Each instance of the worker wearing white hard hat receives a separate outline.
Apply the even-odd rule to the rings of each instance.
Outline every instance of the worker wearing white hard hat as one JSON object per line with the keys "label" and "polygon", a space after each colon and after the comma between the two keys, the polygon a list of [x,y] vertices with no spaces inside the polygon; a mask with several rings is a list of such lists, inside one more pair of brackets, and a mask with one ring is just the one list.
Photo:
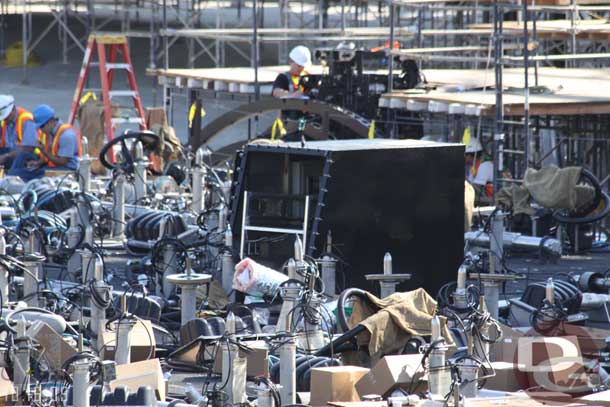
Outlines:
{"label": "worker wearing white hard hat", "polygon": [[[306,69],[311,63],[311,52],[307,47],[300,45],[290,50],[288,62],[290,69],[286,72],[278,74],[272,86],[272,96],[279,98],[297,99],[304,98],[308,98],[308,90],[302,85],[301,78],[303,75],[307,75]],[[280,115],[275,121],[269,131],[271,139],[282,137],[286,140],[290,140],[293,137],[301,137],[297,134],[306,129],[300,127],[300,121],[303,117],[303,113],[298,110],[283,110]]]}
{"label": "worker wearing white hard hat", "polygon": [[41,136],[33,120],[32,113],[21,107],[16,105],[13,95],[0,95],[0,164],[7,168],[12,167],[15,156],[21,153],[25,153],[35,155],[34,151],[38,143]]}
{"label": "worker wearing white hard hat", "polygon": [[490,200],[493,196],[493,180],[494,170],[493,161],[484,161],[484,149],[479,139],[475,137],[470,137],[470,130],[467,129],[464,136],[463,141],[465,145],[465,176],[467,181],[472,184],[481,200]]}
{"label": "worker wearing white hard hat", "polygon": [[306,74],[306,69],[311,63],[311,52],[307,47],[300,45],[291,50],[288,62],[290,67],[288,72],[278,74],[273,84],[272,96],[279,98],[302,98],[305,94],[305,90],[300,84],[300,77],[304,74]]}

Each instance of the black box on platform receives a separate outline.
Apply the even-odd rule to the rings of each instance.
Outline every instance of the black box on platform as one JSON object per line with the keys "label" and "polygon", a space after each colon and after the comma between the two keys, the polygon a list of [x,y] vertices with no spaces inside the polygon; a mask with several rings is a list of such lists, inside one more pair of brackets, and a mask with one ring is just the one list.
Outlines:
{"label": "black box on platform", "polygon": [[[230,218],[236,250],[268,266],[279,269],[293,256],[295,233],[305,229],[305,253],[313,258],[319,258],[327,249],[327,233],[332,233],[332,251],[347,263],[343,275],[337,275],[338,289],[354,286],[378,293],[377,283],[366,281],[365,274],[382,273],[384,253],[390,252],[393,258],[393,273],[412,273],[412,280],[399,286],[404,290],[423,287],[434,297],[440,285],[454,279],[463,256],[464,206],[464,145],[411,140],[376,139],[372,140],[341,140],[275,144],[250,144],[237,156]],[[307,223],[303,222],[307,212]]]}

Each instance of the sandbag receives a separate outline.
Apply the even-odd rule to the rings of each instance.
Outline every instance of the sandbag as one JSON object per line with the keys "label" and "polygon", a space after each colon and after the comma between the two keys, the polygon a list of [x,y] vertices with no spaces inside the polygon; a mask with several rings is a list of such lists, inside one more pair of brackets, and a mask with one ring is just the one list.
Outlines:
{"label": "sandbag", "polygon": [[165,163],[179,159],[182,146],[180,139],[176,136],[175,131],[168,123],[164,108],[160,107],[145,108],[146,127],[159,136],[161,140],[158,150],[154,152],[157,159],[157,168],[161,169],[165,167]]}
{"label": "sandbag", "polygon": [[476,192],[474,188],[469,182],[465,181],[464,184],[464,225],[465,231],[469,231],[472,225],[472,220],[474,209],[476,194]]}
{"label": "sandbag", "polygon": [[[91,169],[93,174],[101,175],[106,173],[106,169],[101,163],[98,158],[102,148],[107,142],[104,119],[104,107],[102,102],[89,97],[86,102],[81,104],[77,111],[77,117],[79,130],[82,136],[87,137],[88,141],[88,154],[93,159]],[[119,109],[117,105],[112,105],[112,111],[113,117],[118,117]]]}
{"label": "sandbag", "polygon": [[513,214],[532,214],[536,211],[531,205],[532,201],[548,209],[572,211],[593,200],[595,195],[595,190],[591,185],[579,184],[581,176],[582,167],[570,167],[560,168],[554,165],[550,165],[539,170],[528,168],[524,176],[522,185],[513,185],[508,188],[503,188],[498,194],[497,198],[499,204],[506,208],[512,209]]}

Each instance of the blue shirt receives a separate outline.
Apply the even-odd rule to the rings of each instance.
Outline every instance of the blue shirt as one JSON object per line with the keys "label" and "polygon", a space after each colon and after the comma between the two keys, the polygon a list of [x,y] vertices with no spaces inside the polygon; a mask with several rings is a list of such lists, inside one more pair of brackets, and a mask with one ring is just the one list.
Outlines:
{"label": "blue shirt", "polygon": [[[72,128],[64,130],[59,140],[59,144],[57,156],[64,158],[69,158],[66,168],[74,170],[78,169],[78,136]],[[51,147],[53,144],[55,139],[55,135],[62,122],[58,121],[52,132],[50,143]]]}
{"label": "blue shirt", "polygon": [[[38,130],[35,124],[32,120],[27,120],[23,122],[23,137],[22,141],[21,146],[28,147],[36,147],[38,143]],[[6,147],[12,150],[18,146],[18,140],[16,128],[17,122],[17,117],[15,114],[15,119],[12,123],[6,122]]]}

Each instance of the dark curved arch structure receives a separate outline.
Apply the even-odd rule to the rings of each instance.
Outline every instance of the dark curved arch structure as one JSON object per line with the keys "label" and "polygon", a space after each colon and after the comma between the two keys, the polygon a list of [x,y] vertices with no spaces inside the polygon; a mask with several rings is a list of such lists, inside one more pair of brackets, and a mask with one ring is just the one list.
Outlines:
{"label": "dark curved arch structure", "polygon": [[[192,137],[189,141],[191,146],[195,150],[204,144],[210,142],[224,130],[236,124],[253,116],[280,110],[296,110],[319,116],[321,120],[320,127],[324,134],[329,134],[330,124],[337,123],[351,131],[350,137],[367,138],[371,122],[367,119],[341,107],[334,105],[314,100],[269,98],[264,100],[239,106],[235,109],[222,115],[203,128],[197,137]],[[237,145],[224,146],[223,150],[233,146],[238,147]],[[248,141],[245,136],[243,142]]]}

